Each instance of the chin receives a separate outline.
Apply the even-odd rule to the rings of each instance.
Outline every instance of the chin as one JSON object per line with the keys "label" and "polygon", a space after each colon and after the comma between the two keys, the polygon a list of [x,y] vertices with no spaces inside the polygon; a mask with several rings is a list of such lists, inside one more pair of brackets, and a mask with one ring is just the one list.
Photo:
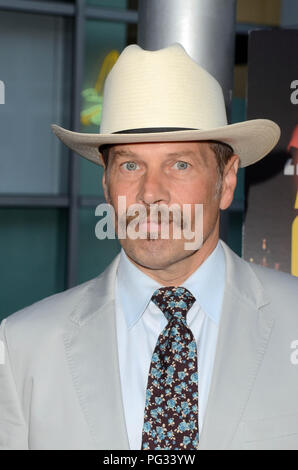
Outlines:
{"label": "chin", "polygon": [[185,252],[182,245],[177,245],[177,242],[172,240],[162,240],[137,240],[132,243],[126,243],[122,245],[128,256],[136,263],[150,269],[163,269],[176,262],[184,258],[190,254],[190,252]]}

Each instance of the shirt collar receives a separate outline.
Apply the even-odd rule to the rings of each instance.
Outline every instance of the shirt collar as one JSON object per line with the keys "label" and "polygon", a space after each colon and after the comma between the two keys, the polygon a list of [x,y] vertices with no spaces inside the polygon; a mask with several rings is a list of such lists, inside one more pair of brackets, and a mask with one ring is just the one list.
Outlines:
{"label": "shirt collar", "polygon": [[194,296],[203,310],[214,322],[219,323],[224,290],[225,282],[225,255],[220,241],[218,241],[217,245],[213,251],[209,256],[185,282],[181,285],[188,289]]}
{"label": "shirt collar", "polygon": [[[225,256],[220,241],[213,251],[208,257],[186,281],[182,285],[192,293],[203,310],[210,318],[218,324],[219,322],[225,282]],[[117,273],[117,288],[118,298],[121,299],[121,308],[124,314],[128,328],[131,328],[140,318],[148,305],[155,290],[161,287],[159,283],[144,273],[131,262],[122,247],[120,254],[120,260]]]}

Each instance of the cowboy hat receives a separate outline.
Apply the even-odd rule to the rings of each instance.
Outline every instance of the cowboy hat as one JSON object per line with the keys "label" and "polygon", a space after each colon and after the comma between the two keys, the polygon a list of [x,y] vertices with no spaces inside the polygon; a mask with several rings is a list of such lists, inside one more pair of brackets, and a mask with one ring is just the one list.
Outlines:
{"label": "cowboy hat", "polygon": [[119,144],[143,142],[164,142],[213,140],[229,144],[240,159],[240,166],[245,167],[259,160],[271,151],[280,138],[280,128],[275,122],[265,119],[257,119],[228,125],[222,89],[216,79],[194,61],[180,44],[174,44],[169,47],[154,51],[147,51],[136,45],[130,45],[124,49],[106,79],[104,89],[102,115],[100,133],[83,133],[73,132],[52,124],[52,130],[59,139],[75,152],[101,166],[99,147],[108,144]]}

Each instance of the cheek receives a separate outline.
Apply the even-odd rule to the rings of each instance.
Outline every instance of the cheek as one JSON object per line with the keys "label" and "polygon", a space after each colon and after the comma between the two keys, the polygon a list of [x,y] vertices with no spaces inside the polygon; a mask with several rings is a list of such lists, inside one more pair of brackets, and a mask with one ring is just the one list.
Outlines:
{"label": "cheek", "polygon": [[184,186],[180,188],[173,188],[173,200],[174,198],[178,201],[183,204],[210,204],[214,196],[215,190],[215,185],[210,184],[208,185],[199,179],[196,180],[196,181],[190,184]]}
{"label": "cheek", "polygon": [[[109,201],[113,206],[116,213],[117,214],[120,207],[122,212],[123,206],[127,209],[130,205],[135,204],[135,200],[134,193],[130,185],[117,182],[112,182],[109,186],[109,193],[110,199]],[[123,200],[124,196],[126,198]]]}
{"label": "cheek", "polygon": [[203,221],[205,230],[209,231],[210,225],[214,224],[219,212],[219,200],[215,196],[216,187],[216,183],[206,185],[201,182],[199,182],[194,185],[190,186],[182,193],[180,193],[180,198],[181,204],[192,204],[192,217],[195,218],[195,211],[194,204],[203,204]]}

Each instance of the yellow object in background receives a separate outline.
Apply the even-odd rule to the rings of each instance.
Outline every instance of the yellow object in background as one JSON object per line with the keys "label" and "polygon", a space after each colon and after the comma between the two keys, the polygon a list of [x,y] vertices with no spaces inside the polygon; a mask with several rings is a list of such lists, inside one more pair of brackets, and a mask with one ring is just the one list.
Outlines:
{"label": "yellow object in background", "polygon": [[87,103],[92,103],[92,106],[89,106],[81,112],[81,124],[85,126],[89,126],[91,124],[99,125],[101,121],[102,106],[102,102],[104,85],[105,80],[108,74],[117,60],[119,56],[119,52],[116,50],[112,50],[105,57],[100,69],[96,83],[94,88],[91,88],[83,90],[82,95]]}
{"label": "yellow object in background", "polygon": [[99,73],[95,87],[95,89],[101,96],[103,93],[104,83],[107,76],[110,71],[119,57],[119,52],[116,50],[111,50],[107,55],[104,60]]}
{"label": "yellow object in background", "polygon": [[[291,265],[291,274],[298,277],[298,215],[297,215],[294,220],[292,226],[292,246]],[[298,190],[297,192],[295,205],[295,209],[298,209]]]}

